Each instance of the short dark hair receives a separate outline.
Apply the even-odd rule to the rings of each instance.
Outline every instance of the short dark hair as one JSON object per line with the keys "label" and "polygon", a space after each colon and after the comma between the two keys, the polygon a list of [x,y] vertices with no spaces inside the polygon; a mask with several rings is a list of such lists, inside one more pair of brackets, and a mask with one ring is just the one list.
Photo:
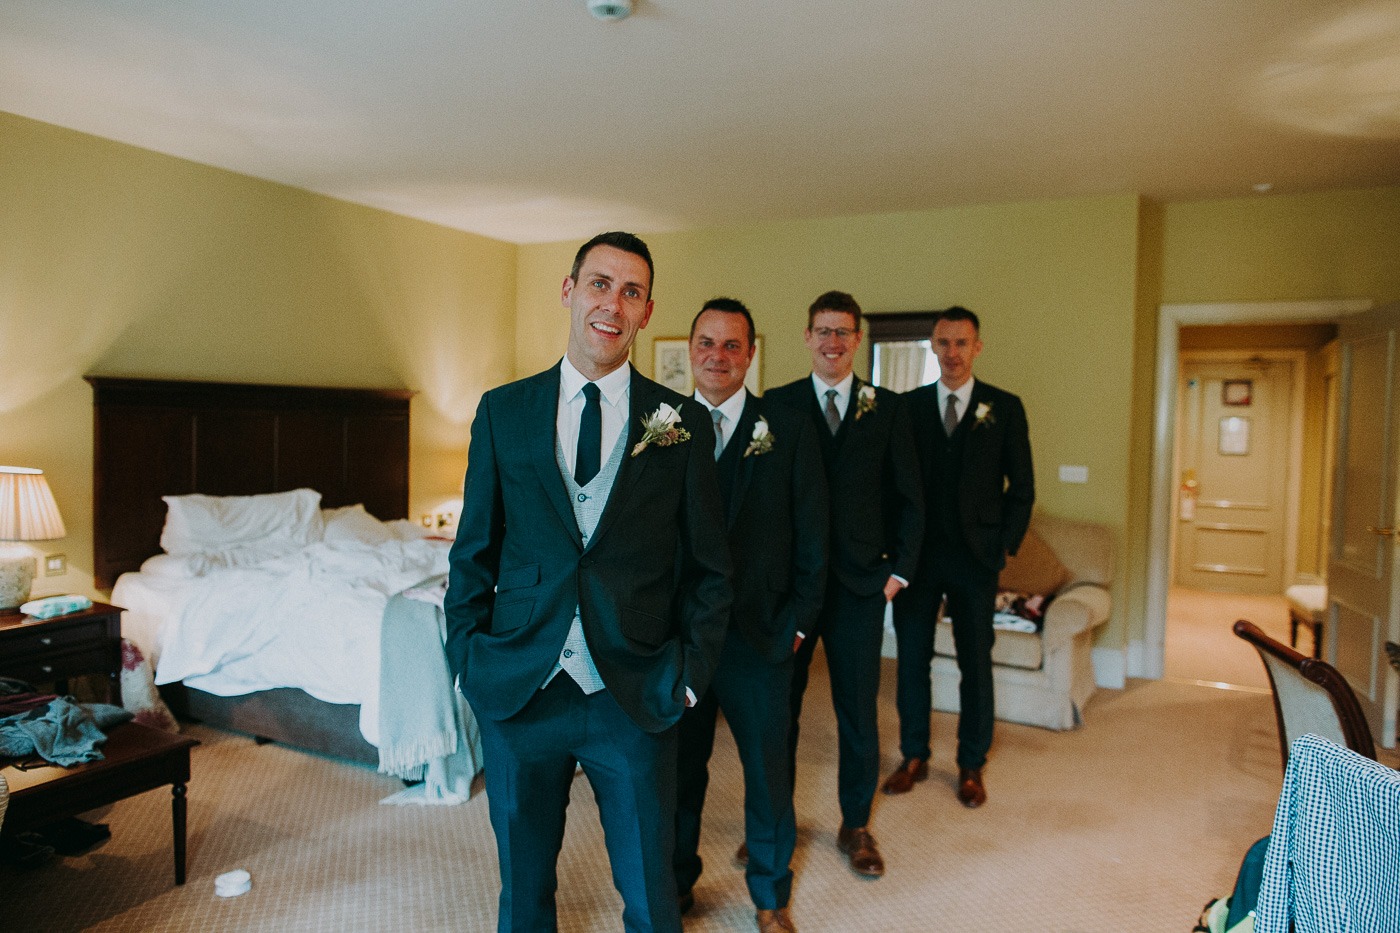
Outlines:
{"label": "short dark hair", "polygon": [[940,321],[954,322],[959,321],[967,321],[971,323],[975,331],[980,335],[980,322],[978,316],[973,312],[961,306],[953,306],[937,314],[934,326]]}
{"label": "short dark hair", "polygon": [[694,336],[696,326],[701,315],[709,310],[713,310],[725,313],[741,315],[747,322],[749,346],[754,347],[756,339],[756,331],[754,321],[750,311],[741,301],[726,297],[716,297],[705,302],[701,309],[694,317],[690,329],[690,338]]}
{"label": "short dark hair", "polygon": [[845,313],[850,314],[853,318],[855,331],[860,332],[862,315],[861,308],[852,295],[841,291],[832,290],[824,293],[816,298],[809,308],[807,328],[811,329],[813,320],[817,314],[826,311]]}
{"label": "short dark hair", "polygon": [[577,282],[581,266],[588,253],[597,246],[607,246],[637,255],[645,261],[649,271],[648,299],[654,288],[654,266],[649,249],[645,242],[635,235],[627,232],[611,231],[597,235],[582,245],[576,253],[570,273],[570,279]]}

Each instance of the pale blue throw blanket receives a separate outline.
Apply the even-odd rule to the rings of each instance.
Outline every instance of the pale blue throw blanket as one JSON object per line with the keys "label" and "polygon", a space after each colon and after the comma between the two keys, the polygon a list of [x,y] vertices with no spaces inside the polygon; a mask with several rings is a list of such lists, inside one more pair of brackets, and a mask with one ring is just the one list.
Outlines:
{"label": "pale blue throw blanket", "polygon": [[36,754],[45,760],[64,767],[104,759],[99,747],[106,739],[104,730],[131,719],[133,714],[119,707],[106,704],[79,704],[70,697],[58,697],[47,704],[19,714],[0,718],[0,757],[26,757]]}
{"label": "pale blue throw blanket", "polygon": [[381,632],[381,647],[379,772],[423,783],[388,797],[382,803],[452,805],[468,800],[472,781],[481,768],[482,756],[479,728],[472,710],[453,685],[444,652],[445,622],[442,606],[447,577],[439,575],[392,597],[385,610]]}

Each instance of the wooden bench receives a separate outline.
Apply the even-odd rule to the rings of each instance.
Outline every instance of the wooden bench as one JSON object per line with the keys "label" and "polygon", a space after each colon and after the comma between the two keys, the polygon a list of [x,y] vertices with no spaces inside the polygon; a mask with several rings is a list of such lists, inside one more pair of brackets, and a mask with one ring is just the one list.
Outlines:
{"label": "wooden bench", "polygon": [[11,758],[1,772],[11,791],[2,831],[7,835],[26,831],[166,785],[172,785],[172,808],[175,884],[185,884],[186,836],[186,785],[190,778],[190,750],[199,741],[130,722],[112,728],[103,747],[104,759],[67,768],[46,764],[18,766]]}

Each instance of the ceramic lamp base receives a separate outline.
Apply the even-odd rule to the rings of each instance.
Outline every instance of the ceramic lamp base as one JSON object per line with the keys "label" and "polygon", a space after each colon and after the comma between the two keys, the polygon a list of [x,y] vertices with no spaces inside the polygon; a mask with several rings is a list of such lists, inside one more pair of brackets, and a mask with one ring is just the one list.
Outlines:
{"label": "ceramic lamp base", "polygon": [[21,556],[9,554],[0,554],[0,610],[9,610],[17,608],[29,600],[32,584],[37,568],[37,563],[34,557],[28,553]]}

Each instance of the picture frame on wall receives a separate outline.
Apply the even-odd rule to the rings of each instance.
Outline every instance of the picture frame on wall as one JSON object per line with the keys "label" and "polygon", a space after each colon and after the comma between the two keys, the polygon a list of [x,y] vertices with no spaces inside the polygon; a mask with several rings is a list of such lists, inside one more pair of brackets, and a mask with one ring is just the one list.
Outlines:
{"label": "picture frame on wall", "polygon": [[693,392],[694,386],[688,355],[688,339],[684,337],[660,337],[653,340],[653,380],[681,394],[688,395]]}
{"label": "picture frame on wall", "polygon": [[[653,364],[653,380],[683,395],[692,395],[695,385],[689,362],[688,337],[657,337],[652,342]],[[762,391],[763,335],[756,335],[755,340],[755,353],[746,375],[745,386],[752,394],[759,395]]]}

